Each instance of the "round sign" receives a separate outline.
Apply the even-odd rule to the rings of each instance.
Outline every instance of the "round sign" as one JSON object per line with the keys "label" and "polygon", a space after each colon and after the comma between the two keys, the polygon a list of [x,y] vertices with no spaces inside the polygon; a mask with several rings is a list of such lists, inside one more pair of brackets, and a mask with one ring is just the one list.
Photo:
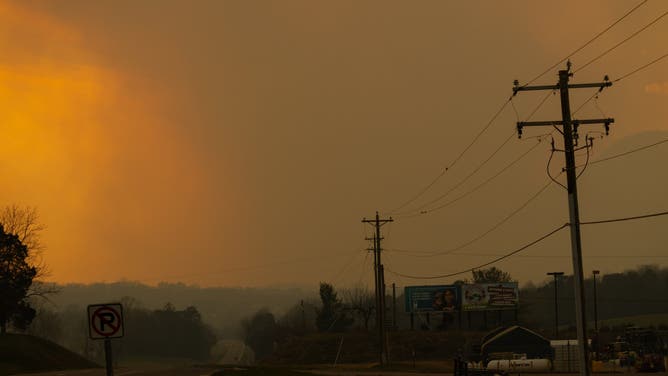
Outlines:
{"label": "round sign", "polygon": [[117,333],[121,326],[121,317],[120,313],[111,307],[103,306],[93,312],[91,326],[96,333],[101,336],[108,337],[112,336]]}

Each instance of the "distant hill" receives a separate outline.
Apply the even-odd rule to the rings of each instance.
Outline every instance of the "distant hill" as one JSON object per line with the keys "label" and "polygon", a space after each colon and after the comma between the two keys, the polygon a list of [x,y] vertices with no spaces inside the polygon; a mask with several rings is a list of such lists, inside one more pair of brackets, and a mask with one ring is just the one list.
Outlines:
{"label": "distant hill", "polygon": [[317,288],[307,291],[297,288],[252,288],[230,287],[201,287],[176,283],[161,283],[156,286],[151,286],[136,282],[124,281],[122,282],[86,284],[73,284],[55,285],[61,291],[49,298],[54,304],[47,307],[53,310],[61,311],[70,307],[76,307],[83,312],[83,307],[89,304],[102,303],[131,299],[133,303],[143,308],[152,309],[163,308],[168,301],[178,309],[194,306],[198,309],[206,323],[224,332],[226,338],[239,336],[241,320],[262,308],[267,308],[273,313],[280,316],[302,299],[317,299]]}
{"label": "distant hill", "polygon": [[98,368],[98,365],[54,343],[44,339],[27,335],[13,334],[0,335],[0,375],[6,375],[20,372],[41,371],[52,371],[70,369]]}

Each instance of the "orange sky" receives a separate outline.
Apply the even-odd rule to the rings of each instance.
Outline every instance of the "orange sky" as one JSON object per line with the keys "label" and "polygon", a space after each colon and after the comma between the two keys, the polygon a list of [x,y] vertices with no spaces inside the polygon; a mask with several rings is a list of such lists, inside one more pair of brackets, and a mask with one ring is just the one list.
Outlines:
{"label": "orange sky", "polygon": [[[48,229],[44,236],[53,281],[86,282],[126,279],[155,283],[163,280],[212,285],[312,285],[323,279],[342,284],[370,281],[370,262],[363,251],[369,231],[359,221],[377,210],[386,211],[411,197],[460,152],[509,95],[513,79],[526,81],[600,31],[634,5],[627,1],[572,2],[566,5],[531,2],[353,2],[141,1],[0,1],[0,140],[0,170],[5,179],[0,202],[37,206]],[[455,246],[481,233],[523,203],[546,181],[547,143],[507,174],[470,198],[430,216],[396,222],[385,228],[387,249],[436,250]],[[668,137],[668,62],[664,61],[605,90],[598,101],[599,108],[616,119],[611,137],[597,140],[594,158]],[[594,168],[581,178],[582,219],[665,210],[668,178],[657,165],[668,151],[661,148]],[[523,244],[567,220],[566,195],[556,185],[510,221],[460,255],[429,259],[387,251],[387,267],[408,274],[443,274],[485,262],[489,256]],[[627,256],[661,254],[666,240],[662,218],[651,222],[583,230],[586,267],[611,272],[646,263],[666,264],[666,258]],[[668,20],[664,20],[575,76],[575,82],[598,81],[607,73],[613,79],[667,52]],[[570,272],[566,231],[521,257],[499,264],[522,281],[540,281],[554,267]],[[447,191],[513,131],[516,117],[509,108],[459,164],[425,195],[423,203]],[[572,59],[576,68],[665,11],[662,2],[650,2]],[[461,191],[491,175],[536,140],[514,140]],[[514,101],[521,116],[528,114],[543,94],[523,93]],[[551,119],[560,116],[555,96],[533,119]],[[591,103],[578,116],[599,117],[602,113]],[[581,103],[591,92],[573,92],[572,103]],[[418,282],[387,276],[402,286]],[[556,71],[540,81],[553,83]]]}

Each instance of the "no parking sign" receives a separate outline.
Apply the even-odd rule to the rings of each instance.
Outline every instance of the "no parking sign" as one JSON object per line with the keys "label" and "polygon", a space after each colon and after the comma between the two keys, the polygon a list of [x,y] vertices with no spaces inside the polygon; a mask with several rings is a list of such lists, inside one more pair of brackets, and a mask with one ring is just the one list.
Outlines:
{"label": "no parking sign", "polygon": [[89,335],[91,339],[106,339],[123,337],[124,332],[123,321],[123,316],[122,305],[118,303],[111,304],[104,304],[88,305]]}

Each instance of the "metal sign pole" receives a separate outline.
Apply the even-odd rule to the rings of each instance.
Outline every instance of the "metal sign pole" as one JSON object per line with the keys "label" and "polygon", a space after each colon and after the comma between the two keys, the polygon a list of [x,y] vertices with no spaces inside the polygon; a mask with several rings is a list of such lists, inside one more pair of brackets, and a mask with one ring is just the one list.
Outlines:
{"label": "metal sign pole", "polygon": [[92,339],[104,340],[105,361],[106,369],[106,376],[113,376],[113,366],[112,347],[111,340],[114,338],[120,338],[124,336],[123,309],[121,303],[111,303],[109,304],[95,304],[87,306],[89,326],[89,337]]}
{"label": "metal sign pole", "polygon": [[109,376],[113,376],[113,371],[112,352],[111,339],[107,338],[104,341],[105,352],[106,368],[106,375]]}

